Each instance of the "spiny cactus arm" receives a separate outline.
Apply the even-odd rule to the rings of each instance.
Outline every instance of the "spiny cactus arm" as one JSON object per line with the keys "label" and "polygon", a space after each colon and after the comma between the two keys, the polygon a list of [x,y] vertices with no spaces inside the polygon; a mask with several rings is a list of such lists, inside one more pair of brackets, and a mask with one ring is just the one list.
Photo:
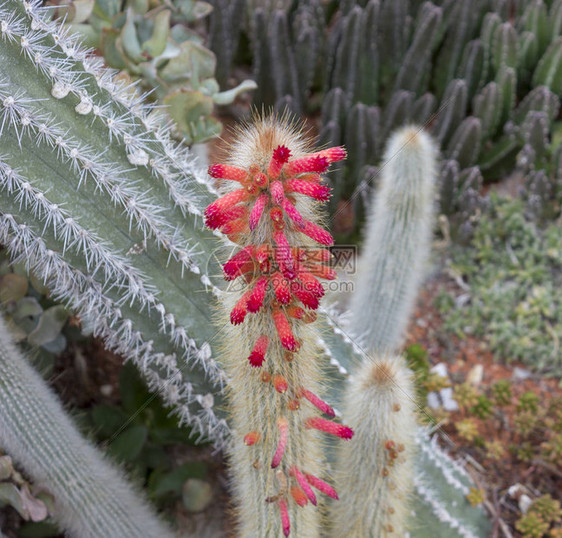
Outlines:
{"label": "spiny cactus arm", "polygon": [[442,16],[442,9],[429,2],[425,2],[420,9],[419,19],[413,37],[412,42],[406,54],[394,83],[394,90],[403,89],[413,91],[419,93],[421,83],[427,72],[427,65],[435,48],[438,44],[437,37],[437,32],[441,22]]}
{"label": "spiny cactus arm", "polygon": [[432,231],[437,150],[433,140],[419,128],[407,127],[394,134],[388,144],[385,155],[380,186],[375,202],[372,216],[367,226],[366,240],[350,309],[349,329],[355,334],[366,349],[377,351],[397,349],[400,345],[409,319],[423,274],[423,266],[429,251]]}
{"label": "spiny cactus arm", "polygon": [[45,22],[37,5],[11,0],[0,7],[1,37],[0,57],[5,77],[0,87],[0,137],[3,151],[0,174],[3,193],[1,204],[3,238],[15,257],[25,258],[30,250],[26,242],[34,244],[35,261],[29,261],[52,287],[114,348],[134,359],[145,373],[152,387],[158,388],[171,404],[175,404],[182,420],[193,425],[196,432],[214,438],[220,446],[227,432],[226,423],[214,414],[212,396],[208,393],[224,380],[222,372],[211,356],[210,343],[214,336],[204,289],[213,288],[208,275],[203,273],[212,245],[212,236],[202,230],[198,207],[209,194],[206,178],[188,156],[175,148],[163,129],[149,130],[151,125],[137,98],[112,83],[110,74],[98,68],[55,24]]}
{"label": "spiny cactus arm", "polygon": [[418,451],[414,481],[416,495],[413,500],[410,527],[412,534],[424,538],[428,537],[443,538],[452,537],[473,538],[489,535],[491,525],[482,507],[473,507],[466,498],[473,483],[469,476],[460,464],[448,456],[438,445],[434,436],[430,441],[425,429],[418,429],[416,440]]}
{"label": "spiny cactus arm", "polygon": [[56,518],[61,527],[72,536],[84,538],[103,536],[155,536],[170,537],[174,535],[156,517],[150,507],[133,491],[119,471],[105,460],[99,452],[82,437],[66,414],[59,401],[14,345],[2,316],[0,316],[0,364],[2,372],[0,379],[0,443],[5,451],[26,470],[37,486],[44,487],[53,494],[56,501]]}
{"label": "spiny cactus arm", "polygon": [[410,509],[409,500],[413,491],[413,470],[415,458],[416,404],[412,372],[407,367],[403,359],[397,356],[367,358],[352,376],[346,389],[345,400],[341,409],[343,417],[355,429],[354,445],[345,444],[338,447],[335,468],[336,484],[341,500],[331,506],[330,520],[334,537],[347,536],[357,538],[380,538],[388,536],[402,536],[407,532]]}
{"label": "spiny cactus arm", "polygon": [[324,290],[318,279],[335,279],[335,272],[325,264],[330,255],[323,247],[333,244],[332,236],[318,224],[318,201],[327,201],[329,190],[320,178],[330,164],[345,158],[345,149],[337,147],[311,154],[309,145],[299,130],[279,117],[256,118],[255,123],[240,131],[230,150],[229,163],[211,165],[210,174],[223,180],[224,195],[208,207],[205,213],[208,227],[222,229],[240,248],[223,266],[225,277],[235,285],[223,298],[224,320],[229,326],[225,334],[222,361],[229,379],[228,392],[233,436],[230,455],[239,535],[276,537],[294,532],[298,536],[318,536],[320,513],[312,505],[321,502],[314,490],[336,498],[336,492],[319,477],[324,471],[320,431],[348,440],[353,434],[351,429],[321,416],[335,417],[335,411],[320,398],[322,366],[317,347],[318,333],[313,322]]}

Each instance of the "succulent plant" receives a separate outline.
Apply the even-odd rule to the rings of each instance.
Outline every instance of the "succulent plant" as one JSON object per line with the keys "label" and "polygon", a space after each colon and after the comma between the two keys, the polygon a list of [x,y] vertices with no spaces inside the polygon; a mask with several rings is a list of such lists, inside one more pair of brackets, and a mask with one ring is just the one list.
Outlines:
{"label": "succulent plant", "polygon": [[[235,300],[212,280],[222,272],[210,254],[217,244],[214,235],[203,228],[203,207],[207,205],[220,211],[206,210],[207,221],[216,216],[221,231],[241,244],[250,222],[258,221],[261,202],[251,208],[235,207],[258,192],[239,176],[245,187],[213,202],[216,191],[189,152],[170,141],[168,130],[130,87],[121,85],[101,66],[101,60],[88,56],[62,28],[48,19],[39,3],[8,0],[0,7],[0,60],[4,66],[0,84],[0,242],[5,244],[12,260],[21,262],[50,288],[51,295],[80,316],[83,325],[105,340],[107,346],[135,363],[152,389],[159,392],[193,434],[211,441],[218,449],[240,441],[242,437],[260,429],[246,431],[243,420],[250,420],[256,402],[248,388],[257,387],[267,398],[282,400],[283,378],[272,376],[273,384],[238,379],[240,392],[228,377],[242,367],[256,378],[258,372],[239,356],[227,360],[227,354],[243,348],[256,364],[262,360],[273,363],[260,333],[256,339],[235,327],[219,364],[211,304],[214,294],[226,304]],[[296,337],[321,350],[312,354],[322,364],[322,380],[333,381],[334,391],[319,399],[314,376],[301,388],[300,377],[284,376],[303,403],[328,411],[332,401],[337,402],[347,374],[366,357],[334,311],[318,312],[319,333],[285,317],[284,308],[275,308],[263,322],[272,336],[270,354],[280,352],[282,344],[297,349],[287,327],[294,328]],[[419,494],[415,510],[417,518],[428,518],[431,535],[451,536],[451,528],[488,525],[479,509],[472,509],[464,499],[468,478],[424,438],[420,438],[420,471],[415,482]],[[280,461],[280,470],[295,461],[291,485],[332,493],[332,488],[318,477],[322,462],[315,431],[349,431],[333,421],[318,416],[291,415],[291,422],[279,420],[267,431],[267,444],[276,444],[272,456],[271,451],[262,452],[262,464]],[[310,166],[324,170],[333,154],[322,153],[306,157],[308,151],[285,163],[286,154],[278,151],[273,168],[281,163],[299,178],[286,178],[281,191],[273,180],[270,193],[293,223],[289,231],[273,230],[273,242],[278,247],[286,246],[283,237],[293,239],[298,232],[327,245],[329,234],[313,221],[314,215],[298,197],[326,198],[330,189],[307,174]],[[270,471],[247,466],[252,435],[241,461],[245,478],[259,486],[263,503],[277,509],[283,517],[265,518],[268,506],[255,506],[265,528],[286,529],[285,507],[280,502],[265,503],[267,485],[254,477]],[[23,403],[44,408],[34,415],[50,426],[44,434],[50,446],[65,438],[61,412],[31,398],[21,382],[16,388]],[[311,509],[285,506],[295,528],[314,528],[318,516],[309,514]],[[222,387],[228,381],[229,400],[239,418],[234,433],[226,420]],[[320,291],[313,280],[308,280],[316,291],[305,295],[298,287],[290,291],[314,307]],[[310,439],[311,455],[298,455],[298,437],[282,441],[289,432],[301,432],[306,447]],[[280,365],[289,371],[315,369],[314,363],[297,359]],[[46,457],[33,469],[38,481],[58,481],[58,475],[45,476]],[[229,165],[240,167],[254,160],[247,150]],[[288,275],[291,257],[286,254],[275,259]],[[259,310],[261,281],[250,308]],[[246,327],[255,328],[259,314],[247,320]],[[226,169],[211,167],[211,175],[222,175]],[[20,435],[31,435],[32,430],[19,427]],[[299,135],[295,151],[305,147]],[[62,524],[72,530],[72,521],[61,519]],[[62,501],[68,492],[53,491]],[[260,216],[267,232],[267,216]],[[18,444],[13,450],[28,454]],[[454,507],[448,505],[448,498],[456,499]],[[269,172],[269,162],[259,162]],[[299,317],[299,306],[290,312]]]}
{"label": "succulent plant", "polygon": [[[46,362],[47,358],[62,352],[67,346],[69,332],[67,324],[69,313],[64,306],[51,301],[48,297],[48,290],[39,280],[32,275],[28,278],[24,268],[11,265],[6,252],[2,251],[0,256],[3,260],[0,264],[0,301],[15,340],[20,343],[25,341],[30,347],[41,348],[43,361],[41,367],[47,369],[52,365]],[[72,333],[71,338],[79,336]]]}
{"label": "succulent plant", "polygon": [[133,81],[139,79],[144,90],[153,90],[155,95],[166,107],[166,112],[174,123],[174,132],[189,144],[204,141],[221,134],[222,126],[212,115],[214,106],[231,104],[241,92],[257,88],[253,81],[247,80],[234,88],[221,92],[215,78],[216,56],[204,46],[202,37],[188,25],[206,17],[213,10],[209,3],[193,0],[179,0],[155,3],[127,1],[125,5],[126,10],[121,12],[121,2],[117,0],[105,2],[98,0],[93,5],[89,18],[81,22],[78,28],[74,25],[69,26],[84,36],[87,43],[99,49],[108,65],[127,72]]}

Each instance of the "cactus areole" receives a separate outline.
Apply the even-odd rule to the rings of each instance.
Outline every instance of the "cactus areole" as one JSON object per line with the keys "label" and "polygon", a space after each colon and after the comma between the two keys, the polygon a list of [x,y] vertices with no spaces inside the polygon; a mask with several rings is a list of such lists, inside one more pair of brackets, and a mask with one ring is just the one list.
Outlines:
{"label": "cactus areole", "polygon": [[[321,281],[336,279],[335,271],[327,265],[332,254],[325,248],[333,245],[333,238],[319,223],[319,205],[329,199],[330,189],[321,180],[331,163],[344,159],[347,153],[343,147],[334,147],[312,153],[301,133],[282,118],[257,118],[252,125],[241,128],[230,150],[230,163],[210,165],[209,174],[223,183],[224,195],[208,206],[205,212],[206,226],[222,231],[237,247],[223,266],[225,280],[236,281],[235,291],[225,293],[230,322],[234,327],[228,334],[225,367],[231,381],[229,388],[234,431],[236,436],[232,465],[239,504],[263,502],[270,509],[253,528],[245,519],[252,518],[252,507],[239,506],[238,516],[241,535],[289,535],[296,514],[309,503],[318,504],[313,489],[337,499],[336,491],[314,474],[321,471],[319,448],[308,449],[307,444],[320,445],[319,431],[348,440],[354,435],[351,429],[333,421],[334,410],[317,395],[320,383],[317,362],[315,329],[312,327],[324,288]],[[248,484],[252,499],[244,500],[239,497],[249,495],[244,484],[253,480],[262,480],[262,499],[256,497],[260,492]],[[310,522],[295,523],[294,529],[299,535],[312,528]],[[254,396],[250,409],[244,402],[240,392]],[[277,523],[271,524],[271,507],[277,507]]]}

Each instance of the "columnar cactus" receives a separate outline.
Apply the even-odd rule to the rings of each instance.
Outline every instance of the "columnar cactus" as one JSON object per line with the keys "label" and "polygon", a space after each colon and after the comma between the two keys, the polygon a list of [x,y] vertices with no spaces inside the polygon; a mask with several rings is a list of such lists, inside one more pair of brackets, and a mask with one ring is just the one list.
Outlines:
{"label": "columnar cactus", "polygon": [[[336,484],[342,496],[341,503],[332,509],[331,518],[333,536],[372,537],[403,536],[408,530],[417,537],[428,536],[448,538],[454,536],[473,537],[487,532],[487,524],[463,497],[469,492],[467,478],[456,470],[457,465],[433,445],[429,444],[423,431],[416,431],[417,406],[412,374],[401,357],[394,354],[402,345],[403,333],[410,318],[430,247],[437,166],[437,148],[435,142],[418,127],[406,127],[394,134],[387,143],[380,182],[367,232],[360,270],[350,308],[349,331],[361,336],[363,356],[359,365],[350,364],[350,380],[345,388],[342,415],[356,433],[352,447],[340,446],[336,463]],[[432,523],[426,524],[427,513]]]}
{"label": "columnar cactus", "polygon": [[352,297],[350,327],[368,349],[373,351],[394,350],[399,346],[411,313],[423,273],[423,267],[429,251],[432,234],[437,149],[430,137],[419,128],[407,127],[394,134],[388,143],[382,168],[382,174],[371,217],[367,225],[366,241],[357,279],[357,292]]}
{"label": "columnar cactus", "polygon": [[[343,415],[355,431],[354,443],[338,446],[336,485],[343,501],[332,505],[331,516],[333,537],[378,538],[389,536],[404,536],[409,527],[410,513],[409,503],[413,488],[416,424],[416,397],[412,374],[400,356],[382,356],[376,359],[367,358],[352,376],[347,389],[342,411]],[[350,469],[362,469],[354,478],[350,480]]]}
{"label": "columnar cactus", "polygon": [[53,494],[56,502],[55,519],[72,537],[91,538],[102,536],[154,536],[171,538],[173,534],[155,516],[148,505],[130,487],[115,467],[104,460],[103,456],[77,431],[60,403],[41,377],[34,370],[13,343],[4,319],[0,316],[0,438],[3,449],[28,472],[36,486],[44,487]]}
{"label": "columnar cactus", "polygon": [[210,343],[215,336],[209,324],[211,314],[203,291],[214,289],[206,272],[208,257],[203,245],[213,237],[202,229],[200,206],[210,197],[205,175],[188,152],[171,142],[166,129],[131,88],[120,86],[113,78],[113,73],[104,69],[99,58],[89,56],[65,30],[51,19],[40,3],[9,0],[0,5],[0,232],[0,242],[6,246],[13,260],[21,261],[50,287],[53,297],[66,303],[96,335],[103,337],[109,347],[136,361],[148,381],[180,415],[182,422],[192,426],[194,433],[223,443],[229,430],[224,419],[215,413],[213,392],[223,383],[225,376],[211,354]]}
{"label": "columnar cactus", "polygon": [[233,437],[231,453],[231,464],[240,536],[288,536],[292,528],[296,536],[315,536],[319,533],[320,515],[311,505],[319,503],[315,491],[337,499],[336,491],[320,477],[325,473],[319,434],[326,433],[346,440],[352,438],[353,430],[332,420],[336,412],[319,397],[322,390],[317,343],[318,333],[313,324],[324,289],[318,279],[334,279],[336,274],[326,264],[331,254],[323,248],[333,243],[331,235],[319,225],[318,203],[329,199],[329,188],[322,183],[321,175],[331,163],[345,158],[345,150],[338,146],[311,154],[309,144],[295,127],[276,117],[257,118],[254,124],[241,130],[231,147],[229,163],[211,165],[210,176],[222,179],[223,196],[209,206],[205,213],[207,226],[224,232],[236,245],[235,253],[223,266],[225,278],[234,284],[221,303],[224,313],[220,329],[224,331],[222,360],[229,380],[228,390]]}

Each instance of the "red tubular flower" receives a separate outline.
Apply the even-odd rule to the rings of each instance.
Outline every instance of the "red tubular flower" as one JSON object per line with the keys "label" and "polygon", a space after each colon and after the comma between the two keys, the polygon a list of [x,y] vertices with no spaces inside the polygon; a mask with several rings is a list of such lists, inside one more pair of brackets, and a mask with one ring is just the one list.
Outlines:
{"label": "red tubular flower", "polygon": [[306,427],[310,429],[316,429],[336,436],[342,439],[347,440],[352,438],[354,434],[353,430],[349,427],[340,424],[320,417],[310,417],[305,422]]}
{"label": "red tubular flower", "polygon": [[329,165],[329,161],[325,156],[321,156],[316,153],[288,162],[285,169],[286,173],[290,176],[297,175],[303,173],[309,172],[322,173],[326,171]]}
{"label": "red tubular flower", "polygon": [[270,466],[275,469],[280,463],[284,454],[286,448],[288,437],[288,427],[289,427],[287,419],[283,418],[278,419],[279,439],[278,444]]}
{"label": "red tubular flower", "polygon": [[254,182],[257,186],[261,188],[265,188],[268,184],[268,179],[266,175],[260,172],[259,172],[255,174],[254,178]]}
{"label": "red tubular flower", "polygon": [[236,219],[244,217],[247,215],[248,211],[247,207],[244,205],[236,205],[228,210],[223,212],[218,213],[214,218],[214,222],[217,228],[219,228],[228,222]]}
{"label": "red tubular flower", "polygon": [[248,359],[251,366],[254,367],[261,367],[265,359],[265,355],[268,349],[269,339],[266,335],[263,335],[258,338]]}
{"label": "red tubular flower", "polygon": [[248,312],[247,303],[251,295],[252,291],[248,291],[242,296],[235,306],[231,312],[230,316],[230,320],[233,325],[241,324],[244,320]]}
{"label": "red tubular flower", "polygon": [[289,469],[289,474],[295,478],[306,495],[312,504],[316,506],[317,505],[317,501],[316,497],[305,476],[295,465]]}
{"label": "red tubular flower", "polygon": [[275,230],[281,231],[285,226],[283,210],[279,207],[275,206],[270,211],[270,217],[274,225]]}
{"label": "red tubular flower", "polygon": [[300,394],[321,411],[331,417],[335,417],[335,412],[333,408],[328,404],[322,400],[320,398],[310,391],[305,389],[300,390]]}
{"label": "red tubular flower", "polygon": [[266,292],[270,282],[269,277],[265,276],[258,277],[258,280],[253,288],[247,304],[248,311],[254,313],[258,312],[262,307]]}
{"label": "red tubular flower", "polygon": [[303,285],[304,289],[319,298],[324,297],[325,291],[321,283],[311,274],[303,269],[299,269],[298,274],[298,279]]}
{"label": "red tubular flower", "polygon": [[[299,174],[298,179],[306,181],[314,182],[318,183],[322,181],[322,177],[320,174],[316,173],[307,173],[303,174]],[[291,179],[297,179],[295,178],[288,178]]]}
{"label": "red tubular flower", "polygon": [[261,436],[260,432],[255,431],[251,431],[245,435],[243,440],[245,445],[247,446],[251,446],[258,442],[260,440]]}
{"label": "red tubular flower", "polygon": [[295,279],[294,262],[290,246],[283,231],[278,231],[274,233],[274,240],[277,246],[275,253],[276,262],[284,276],[290,280]]}
{"label": "red tubular flower", "polygon": [[297,319],[303,319],[305,317],[306,313],[303,309],[295,305],[291,305],[293,306],[289,306],[286,310],[287,315],[292,318]]}
{"label": "red tubular flower", "polygon": [[253,231],[257,226],[269,199],[268,195],[266,193],[262,193],[257,199],[253,206],[249,216],[249,228]]}
{"label": "red tubular flower", "polygon": [[285,197],[282,202],[282,207],[286,214],[299,226],[304,225],[304,220],[302,216],[298,211],[292,202]]}
{"label": "red tubular flower", "polygon": [[310,221],[305,221],[303,226],[300,227],[300,231],[315,241],[326,246],[330,246],[334,244],[333,238],[330,233],[318,225]]}
{"label": "red tubular flower", "polygon": [[288,384],[286,379],[281,375],[277,374],[273,376],[272,381],[274,387],[276,391],[282,394],[286,392],[288,388]]}
{"label": "red tubular flower", "polygon": [[303,305],[310,309],[315,310],[319,307],[319,300],[317,296],[310,292],[304,289],[302,285],[296,281],[291,284],[291,292],[297,299],[303,303]]}
{"label": "red tubular flower", "polygon": [[298,345],[295,339],[293,334],[289,323],[284,313],[281,310],[277,309],[272,312],[273,321],[276,327],[277,332],[281,342],[282,346],[289,351],[295,351],[298,349]]}
{"label": "red tubular flower", "polygon": [[278,178],[280,174],[284,164],[288,161],[291,155],[290,150],[285,146],[280,144],[273,152],[273,154],[269,164],[267,172],[270,178],[274,179]]}
{"label": "red tubular flower", "polygon": [[279,499],[278,503],[284,536],[287,537],[290,535],[290,523],[286,499]]}
{"label": "red tubular flower", "polygon": [[277,271],[272,275],[271,279],[273,286],[274,292],[277,299],[281,304],[288,304],[291,299],[291,295],[288,281],[287,281],[279,271]]}
{"label": "red tubular flower", "polygon": [[308,503],[308,499],[307,497],[301,488],[295,485],[291,486],[290,491],[291,495],[297,504],[302,507],[306,505]]}
{"label": "red tubular flower", "polygon": [[239,203],[248,199],[249,195],[248,191],[245,189],[238,189],[223,196],[208,206],[205,212],[205,220],[206,224],[209,228],[214,229],[218,227],[217,223],[217,219],[220,219],[220,214]]}
{"label": "red tubular flower", "polygon": [[282,205],[283,201],[285,198],[285,191],[283,185],[280,181],[273,181],[270,186],[270,190],[272,199],[274,203],[278,205]]}
{"label": "red tubular flower", "polygon": [[342,146],[335,146],[337,147],[332,147],[321,151],[317,153],[318,156],[325,157],[328,161],[330,163],[342,160],[346,158],[347,154],[346,149]]}
{"label": "red tubular flower", "polygon": [[291,179],[284,184],[285,192],[296,192],[310,197],[319,201],[328,201],[331,195],[331,190],[328,186],[298,179]]}
{"label": "red tubular flower", "polygon": [[208,173],[211,177],[216,178],[231,180],[235,181],[242,182],[249,176],[247,171],[230,165],[222,164],[214,164],[208,167]]}
{"label": "red tubular flower", "polygon": [[307,474],[305,473],[306,480],[314,487],[318,490],[332,498],[338,500],[339,498],[336,491],[324,481],[318,478],[313,475]]}
{"label": "red tubular flower", "polygon": [[228,222],[221,227],[220,231],[226,235],[230,235],[245,232],[249,230],[247,218],[242,218],[232,220]]}
{"label": "red tubular flower", "polygon": [[245,247],[233,256],[223,265],[223,269],[226,280],[233,280],[242,274],[243,274],[243,270],[250,262],[253,266],[253,257],[254,247]]}

